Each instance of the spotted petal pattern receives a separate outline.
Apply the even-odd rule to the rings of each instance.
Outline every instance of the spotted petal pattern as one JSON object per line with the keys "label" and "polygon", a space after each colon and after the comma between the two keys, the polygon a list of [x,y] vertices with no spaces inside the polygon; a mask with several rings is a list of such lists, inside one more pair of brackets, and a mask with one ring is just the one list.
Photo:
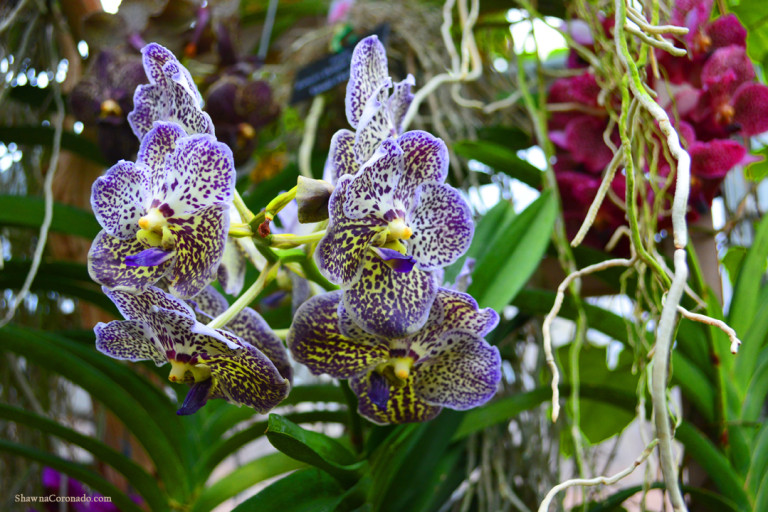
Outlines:
{"label": "spotted petal pattern", "polygon": [[488,401],[495,393],[501,377],[501,361],[498,349],[472,333],[461,331],[452,331],[440,338],[445,347],[439,356],[422,363],[414,373],[413,382],[415,393],[430,404],[444,406],[459,410],[464,410],[479,406]]}
{"label": "spotted petal pattern", "polygon": [[410,241],[411,253],[420,269],[429,271],[449,265],[458,259],[468,249],[474,234],[474,225],[469,207],[458,192],[450,186],[440,183],[428,183],[421,186],[420,202],[411,215],[410,225],[414,231]]}
{"label": "spotted petal pattern", "polygon": [[224,327],[266,355],[285,379],[291,380],[293,375],[292,368],[285,347],[280,339],[272,330],[267,323],[257,312],[250,308],[245,308],[240,312]]}
{"label": "spotted petal pattern", "polygon": [[213,124],[208,114],[202,111],[202,99],[188,71],[178,61],[170,51],[153,42],[142,49],[144,67],[151,84],[139,86],[134,94],[134,110],[128,114],[128,120],[136,136],[141,140],[152,128],[155,121],[169,121],[180,125],[189,134],[214,133]]}
{"label": "spotted petal pattern", "polygon": [[371,159],[351,181],[347,189],[343,210],[345,216],[351,219],[359,219],[370,216],[374,216],[387,221],[392,219],[386,218],[392,207],[394,193],[403,171],[403,151],[393,139],[387,139],[379,147]]}
{"label": "spotted petal pattern", "polygon": [[372,371],[364,375],[350,379],[349,383],[352,390],[358,397],[358,412],[374,423],[381,425],[429,421],[438,415],[441,410],[440,406],[432,405],[418,395],[412,379],[409,379],[404,387],[400,388],[390,385],[388,398],[384,406],[378,405],[371,398],[371,391],[375,390],[376,372]]}
{"label": "spotted petal pattern", "polygon": [[346,201],[348,185],[352,180],[352,176],[342,177],[329,200],[329,224],[325,237],[319,242],[315,255],[319,270],[330,280],[337,284],[346,284],[351,282],[357,275],[363,255],[373,239],[386,224],[384,220],[372,216],[355,219],[350,219],[345,216],[343,208]]}
{"label": "spotted petal pattern", "polygon": [[238,405],[245,405],[253,408],[260,414],[266,413],[287,397],[290,389],[290,382],[281,376],[275,367],[265,355],[257,349],[244,343],[243,347],[237,355],[203,355],[202,360],[210,369],[214,385],[210,392],[209,398],[223,398],[229,402]]}
{"label": "spotted petal pattern", "polygon": [[350,74],[345,101],[346,114],[349,124],[356,129],[359,121],[363,114],[367,101],[380,87],[382,82],[388,80],[388,71],[386,55],[386,51],[376,35],[372,35],[360,41],[354,49],[350,67]]}
{"label": "spotted petal pattern", "polygon": [[175,235],[176,261],[168,276],[170,280],[169,287],[172,293],[184,298],[193,297],[214,279],[224,250],[229,222],[229,206],[217,203],[191,213],[182,214],[168,219],[170,232]]}
{"label": "spotted petal pattern", "polygon": [[293,323],[287,339],[288,346],[295,360],[307,366],[313,374],[326,373],[337,378],[349,378],[359,374],[369,368],[385,361],[389,353],[387,345],[380,343],[376,337],[360,331],[358,336],[350,337],[340,330],[338,310],[342,294],[341,290],[313,297],[302,305],[295,314]]}
{"label": "spotted petal pattern", "polygon": [[398,272],[390,268],[371,251],[364,254],[359,278],[343,288],[344,292],[343,300],[344,306],[353,320],[366,331],[390,338],[395,338],[412,334],[419,330],[427,320],[435,295],[437,286],[432,275],[415,268],[407,273]]}
{"label": "spotted petal pattern", "polygon": [[406,210],[410,210],[413,204],[417,203],[419,185],[430,182],[444,182],[448,173],[449,159],[447,147],[442,140],[427,132],[421,131],[409,131],[400,136],[397,141],[404,153],[404,171],[398,185],[395,195],[396,199],[402,202]]}
{"label": "spotted petal pattern", "polygon": [[148,132],[141,143],[137,158],[137,165],[145,165],[145,171],[149,177],[149,186],[150,196],[154,198],[161,197],[166,194],[166,159],[175,151],[177,141],[187,134],[180,126],[173,123],[156,122],[152,130]]}
{"label": "spotted petal pattern", "polygon": [[102,291],[106,294],[115,305],[120,313],[127,319],[148,322],[152,308],[155,307],[170,311],[174,311],[193,318],[194,314],[191,307],[181,300],[167,293],[156,287],[150,287],[145,291],[139,294],[129,293],[118,290],[111,290],[106,287],[102,287]]}
{"label": "spotted petal pattern", "polygon": [[104,176],[98,178],[93,184],[91,198],[91,205],[97,220],[104,228],[107,233],[121,239],[135,237],[137,223],[140,217],[145,213],[144,204],[147,198],[146,178],[143,172],[135,168],[135,163],[126,161],[121,161],[108,170]]}
{"label": "spotted petal pattern", "polygon": [[94,327],[96,338],[96,348],[101,352],[115,359],[133,361],[152,360],[158,367],[166,362],[165,354],[162,348],[155,343],[144,322],[133,320],[126,321],[112,321],[107,324],[100,322]]}
{"label": "spotted petal pattern", "polygon": [[238,295],[242,289],[244,284],[246,268],[245,254],[239,243],[237,243],[235,239],[227,238],[221,262],[217,271],[217,277],[218,281],[225,293],[232,295]]}
{"label": "spotted petal pattern", "polygon": [[105,231],[101,231],[97,236],[92,245],[88,254],[88,271],[91,278],[98,283],[112,289],[124,290],[136,293],[144,290],[150,285],[162,278],[173,265],[174,258],[156,266],[130,266],[126,264],[126,258],[141,252],[145,249],[144,245],[135,238],[131,238],[124,240],[111,236]]}
{"label": "spotted petal pattern", "polygon": [[165,167],[166,181],[166,193],[164,201],[175,212],[180,213],[196,210],[216,203],[231,202],[235,182],[234,161],[231,150],[224,144],[218,142],[212,135],[194,135],[177,140],[175,150],[166,161]]}
{"label": "spotted petal pattern", "polygon": [[357,159],[354,149],[355,139],[355,134],[348,130],[342,129],[335,133],[331,141],[328,159],[326,163],[326,171],[323,172],[329,176],[326,179],[336,184],[342,176],[349,174],[355,174],[359,169],[360,164]]}

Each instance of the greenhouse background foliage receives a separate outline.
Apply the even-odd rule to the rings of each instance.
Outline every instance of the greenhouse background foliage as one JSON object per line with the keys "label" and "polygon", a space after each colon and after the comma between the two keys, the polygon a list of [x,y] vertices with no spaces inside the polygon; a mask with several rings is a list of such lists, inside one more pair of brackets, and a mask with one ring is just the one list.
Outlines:
{"label": "greenhouse background foliage", "polygon": [[7,0],[0,10],[0,510],[135,512],[496,511],[768,511],[768,221],[762,215],[768,206],[768,4],[760,0],[390,0]]}

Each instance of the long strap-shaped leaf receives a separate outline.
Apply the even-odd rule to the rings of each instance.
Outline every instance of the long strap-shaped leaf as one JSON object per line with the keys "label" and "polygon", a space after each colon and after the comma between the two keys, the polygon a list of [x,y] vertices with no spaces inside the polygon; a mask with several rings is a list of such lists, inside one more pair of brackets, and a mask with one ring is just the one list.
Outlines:
{"label": "long strap-shaped leaf", "polygon": [[28,361],[53,371],[83,388],[117,415],[145,448],[152,459],[160,477],[172,497],[184,501],[191,489],[188,481],[185,476],[185,467],[179,455],[172,447],[174,443],[160,425],[166,418],[156,417],[148,411],[140,395],[132,395],[117,384],[111,375],[96,368],[69,352],[58,348],[52,341],[53,336],[9,325],[0,330],[0,350],[9,350],[25,357]]}
{"label": "long strap-shaped leaf", "polygon": [[141,508],[116,487],[100,476],[80,464],[74,463],[34,448],[7,440],[0,439],[0,450],[15,455],[39,462],[82,482],[102,494],[111,498],[113,503],[123,512],[143,512]]}
{"label": "long strap-shaped leaf", "polygon": [[[42,224],[45,206],[43,199],[38,197],[10,195],[0,195],[0,225],[4,225],[37,228]],[[78,236],[88,239],[94,239],[100,230],[100,226],[91,212],[60,203],[54,203],[52,224],[50,230],[54,232]]]}
{"label": "long strap-shaped leaf", "polygon": [[57,437],[82,448],[90,453],[98,460],[106,463],[124,475],[131,485],[145,500],[152,510],[161,510],[167,507],[167,499],[156,484],[156,480],[140,466],[120,453],[101,442],[62,425],[50,419],[23,409],[0,403],[0,418],[31,428],[36,429],[45,434]]}

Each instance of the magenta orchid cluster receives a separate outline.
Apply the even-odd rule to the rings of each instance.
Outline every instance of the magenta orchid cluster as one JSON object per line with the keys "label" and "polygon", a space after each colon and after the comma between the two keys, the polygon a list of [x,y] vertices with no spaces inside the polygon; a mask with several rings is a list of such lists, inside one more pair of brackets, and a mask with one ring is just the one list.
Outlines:
{"label": "magenta orchid cluster", "polygon": [[[291,373],[284,347],[256,312],[245,308],[223,328],[212,328],[205,324],[221,313],[227,301],[207,287],[221,273],[227,245],[235,182],[235,169],[231,150],[216,139],[210,116],[201,109],[202,99],[190,75],[170,51],[154,43],[143,48],[143,65],[150,82],[137,88],[128,121],[141,144],[136,161],[120,161],[93,184],[91,205],[102,228],[87,257],[89,272],[127,320],[96,325],[96,348],[112,357],[131,361],[150,360],[159,365],[171,363],[170,381],[190,383],[191,388],[178,414],[191,414],[211,399],[220,398],[265,412],[277,405],[289,393]],[[198,315],[184,299],[200,305]],[[234,277],[241,287],[243,278]]]}
{"label": "magenta orchid cluster", "polygon": [[[691,157],[691,193],[689,217],[691,222],[709,208],[726,174],[737,165],[755,161],[747,149],[747,138],[768,131],[768,87],[756,82],[754,67],[746,52],[746,31],[733,14],[709,21],[713,0],[690,0],[676,3],[669,23],[688,28],[689,32],[678,41],[687,49],[687,56],[677,58],[659,49],[657,56],[661,78],[651,84],[658,95],[658,101],[677,122],[676,127]],[[549,104],[571,104],[573,109],[554,112],[549,121],[550,137],[556,148],[555,173],[560,186],[569,234],[575,234],[600,184],[600,176],[614,154],[605,139],[618,146],[618,129],[609,130],[609,118],[605,103],[599,103],[600,87],[594,75],[585,69],[582,74],[556,80],[550,89]],[[587,242],[602,248],[616,228],[624,223],[624,214],[618,206],[606,201],[600,211]],[[619,199],[624,200],[624,177],[618,174],[611,185]],[[670,173],[669,163],[660,163],[657,173],[662,180]],[[578,29],[581,45],[590,46],[592,36]],[[585,66],[585,62],[571,58],[568,65],[577,68]],[[610,19],[602,22],[606,32],[612,31],[613,23]],[[669,224],[669,218],[659,218],[660,225]],[[608,97],[605,102],[615,101]]]}
{"label": "magenta orchid cluster", "polygon": [[[298,309],[286,340],[294,358],[312,371],[348,380],[359,399],[359,413],[378,424],[431,420],[442,408],[467,409],[484,403],[494,395],[501,375],[499,351],[482,339],[499,321],[492,309],[480,309],[471,295],[441,286],[443,268],[457,261],[468,250],[474,230],[470,208],[459,192],[447,185],[448,151],[443,141],[424,131],[404,131],[404,118],[412,99],[412,77],[392,86],[383,45],[373,36],[361,41],[354,52],[346,106],[348,120],[356,131],[343,130],[334,136],[327,167],[335,185],[302,178],[294,189],[279,195],[257,216],[236,199],[233,151],[215,137],[214,126],[190,75],[169,51],[153,43],[142,50],[149,84],[138,86],[128,120],[141,145],[135,162],[121,161],[93,184],[92,207],[103,229],[89,253],[89,271],[126,319],[96,326],[96,347],[116,359],[171,364],[169,380],[191,385],[178,414],[192,414],[214,397],[267,413],[288,395],[292,370],[282,341],[255,311],[245,307],[277,274],[283,248],[318,243],[313,255],[321,274],[342,289],[311,297]],[[327,222],[327,230],[305,235],[269,231],[269,221],[295,197],[298,220]],[[209,285],[217,279],[226,293],[238,294],[243,286],[244,252],[259,266],[247,244],[236,240],[246,240],[266,258],[260,278],[232,305]]]}
{"label": "magenta orchid cluster", "polygon": [[457,191],[445,183],[449,155],[443,141],[424,131],[404,131],[403,121],[411,101],[412,76],[392,87],[384,47],[374,35],[359,42],[353,54],[346,100],[347,119],[355,131],[342,130],[334,135],[325,173],[337,184],[329,200],[329,225],[314,254],[321,273],[342,289],[309,299],[297,312],[287,338],[293,357],[314,372],[348,380],[359,401],[359,414],[378,424],[431,420],[443,407],[464,410],[483,404],[493,396],[501,376],[499,352],[482,338],[498,323],[498,315],[492,309],[480,309],[472,296],[440,287],[442,268],[456,261],[469,247],[474,229],[469,206]]}

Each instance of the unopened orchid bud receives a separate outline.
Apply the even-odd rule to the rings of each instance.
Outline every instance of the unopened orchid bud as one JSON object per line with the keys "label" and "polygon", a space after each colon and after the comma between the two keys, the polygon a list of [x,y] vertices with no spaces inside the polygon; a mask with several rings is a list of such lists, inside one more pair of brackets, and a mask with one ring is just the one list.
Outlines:
{"label": "unopened orchid bud", "polygon": [[319,222],[328,219],[328,202],[333,190],[333,186],[329,183],[323,180],[311,179],[299,176],[297,186],[296,201],[298,208],[298,219],[300,223],[306,223]]}

